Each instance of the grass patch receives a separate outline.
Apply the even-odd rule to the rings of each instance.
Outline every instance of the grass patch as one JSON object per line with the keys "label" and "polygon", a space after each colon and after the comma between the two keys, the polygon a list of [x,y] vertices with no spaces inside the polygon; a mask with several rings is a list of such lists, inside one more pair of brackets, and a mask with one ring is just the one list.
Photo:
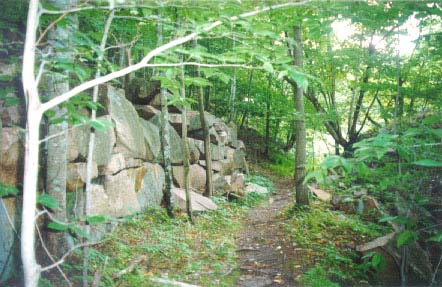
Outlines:
{"label": "grass patch", "polygon": [[[170,219],[163,209],[154,209],[130,218],[112,234],[108,235],[108,241],[92,253],[92,264],[91,275],[98,266],[102,266],[106,256],[108,258],[101,285],[106,286],[168,286],[149,281],[152,277],[169,279],[204,286],[235,286],[239,275],[237,261],[235,236],[241,228],[241,219],[249,208],[261,202],[266,197],[252,193],[246,197],[229,202],[223,197],[213,197],[219,208],[218,210],[202,213],[195,217],[195,225],[188,223],[186,213],[179,213],[175,219]],[[136,266],[127,274],[116,276],[129,266],[136,261]],[[72,269],[79,269],[72,265]]]}
{"label": "grass patch", "polygon": [[294,173],[294,155],[291,153],[276,153],[276,152],[271,154],[270,159],[271,157],[271,161],[267,162],[263,162],[263,167],[271,171],[276,175],[282,177],[292,177]]}
{"label": "grass patch", "polygon": [[373,223],[362,221],[358,216],[346,215],[340,212],[334,211],[330,211],[324,204],[311,206],[310,210],[304,211],[288,210],[286,215],[291,218],[285,222],[284,227],[290,241],[295,248],[297,258],[302,258],[303,262],[296,262],[307,267],[308,271],[301,276],[300,281],[306,286],[339,286],[338,284],[354,286],[359,286],[367,282],[369,270],[368,265],[363,262],[355,251],[356,246],[388,233],[388,228]]}

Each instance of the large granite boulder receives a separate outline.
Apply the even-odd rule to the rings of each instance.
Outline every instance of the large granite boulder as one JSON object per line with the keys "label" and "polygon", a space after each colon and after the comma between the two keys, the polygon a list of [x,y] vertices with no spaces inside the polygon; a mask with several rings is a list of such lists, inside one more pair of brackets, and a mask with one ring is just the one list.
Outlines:
{"label": "large granite boulder", "polygon": [[[89,125],[83,125],[81,126],[76,126],[69,130],[68,137],[68,162],[81,161],[86,161],[88,152],[90,129]],[[106,165],[109,161],[116,142],[116,138],[114,130],[112,127],[107,127],[106,132],[96,131],[95,136],[93,160],[98,166]],[[110,122],[112,121],[111,117],[108,115],[96,118],[99,120],[106,120]]]}
{"label": "large granite boulder", "polygon": [[143,181],[141,188],[137,193],[138,201],[142,209],[155,207],[159,207],[161,203],[163,196],[163,188],[165,180],[164,169],[158,164],[145,163],[146,172]]}
{"label": "large granite boulder", "polygon": [[139,159],[129,158],[125,158],[125,156],[121,153],[116,153],[111,155],[111,159],[109,161],[107,165],[99,167],[99,175],[114,175],[121,171],[121,170],[133,168],[139,168],[143,166],[144,164],[143,160]]}
{"label": "large granite boulder", "polygon": [[142,119],[140,121],[143,129],[144,137],[146,144],[146,157],[147,161],[153,162],[157,161],[160,155],[161,148],[160,133],[159,128],[155,125],[152,123]]}
{"label": "large granite boulder", "polygon": [[[205,187],[206,181],[206,173],[204,168],[197,164],[192,164],[189,168],[189,172],[190,184],[192,188],[199,191],[203,191]],[[180,188],[184,188],[184,167],[182,166],[173,166],[172,170],[174,183]]]}
{"label": "large granite boulder", "polygon": [[[80,163],[69,163],[67,167],[66,183],[66,187],[67,191],[73,191],[82,190],[85,184],[87,172],[86,171],[86,166],[87,164],[83,162],[78,162]],[[98,170],[96,162],[92,162],[91,179],[96,178],[98,175]]]}
{"label": "large granite boulder", "polygon": [[[193,211],[200,212],[208,210],[217,210],[217,205],[209,198],[192,191],[190,191],[191,202]],[[186,210],[186,204],[187,200],[186,199],[185,190],[180,188],[172,188],[172,204],[176,206],[182,210]]]}
{"label": "large granite boulder", "polygon": [[115,125],[116,137],[116,144],[115,151],[123,153],[126,157],[146,159],[146,146],[144,136],[143,127],[141,124],[140,119],[133,105],[125,98],[123,90],[116,89],[109,85],[107,85],[107,105],[108,111]]}
{"label": "large granite boulder", "polygon": [[5,126],[2,130],[1,138],[0,157],[0,181],[6,184],[15,186],[20,183],[23,176],[24,152],[24,145],[23,134],[21,128],[15,127],[5,128]]}
{"label": "large granite boulder", "polygon": [[232,122],[230,122],[227,126],[227,140],[226,144],[230,145],[229,146],[237,148],[238,147],[237,130],[237,126]]}
{"label": "large granite boulder", "polygon": [[140,191],[143,185],[143,180],[147,171],[146,167],[139,167],[141,168],[125,169],[114,175],[107,175],[104,179],[104,187],[106,194],[108,197],[108,209],[106,214],[116,217],[124,216],[132,214],[141,210],[141,206],[137,197],[137,192]]}
{"label": "large granite boulder", "polygon": [[[168,123],[169,137],[170,141],[171,159],[172,164],[182,164],[183,160],[183,155],[182,142],[181,138],[173,127]],[[153,124],[161,131],[161,115],[158,115],[153,117],[150,121]]]}
{"label": "large granite boulder", "polygon": [[[188,113],[189,132],[193,132],[195,131],[202,130],[202,126],[201,124],[199,112],[194,111]],[[214,124],[221,121],[221,120],[217,118],[213,115],[207,112],[204,112],[205,119],[206,123],[209,128],[214,126]]]}

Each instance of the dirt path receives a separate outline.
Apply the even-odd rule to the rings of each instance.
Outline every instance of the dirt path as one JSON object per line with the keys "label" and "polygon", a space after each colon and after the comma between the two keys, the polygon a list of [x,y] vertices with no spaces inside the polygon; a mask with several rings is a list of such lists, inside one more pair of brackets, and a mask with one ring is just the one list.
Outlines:
{"label": "dirt path", "polygon": [[266,203],[251,210],[244,222],[244,229],[240,234],[238,239],[239,243],[239,247],[238,251],[241,274],[237,286],[242,287],[288,286],[295,286],[288,267],[289,259],[285,250],[286,249],[281,220],[277,218],[278,214],[293,200],[289,193],[291,185],[290,181],[279,181],[275,182],[275,189],[278,191],[272,195]]}

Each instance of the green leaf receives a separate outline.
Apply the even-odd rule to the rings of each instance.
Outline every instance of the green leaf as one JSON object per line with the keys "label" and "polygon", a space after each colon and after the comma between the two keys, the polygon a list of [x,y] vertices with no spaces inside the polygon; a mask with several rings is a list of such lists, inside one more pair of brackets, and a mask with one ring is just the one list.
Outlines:
{"label": "green leaf", "polygon": [[88,234],[85,233],[83,229],[79,227],[74,224],[71,224],[70,223],[69,228],[72,232],[80,237],[84,238],[89,239],[89,238]]}
{"label": "green leaf", "polygon": [[435,236],[433,236],[427,239],[427,241],[438,242],[442,242],[442,231],[438,232]]}
{"label": "green leaf", "polygon": [[401,246],[409,244],[414,243],[417,241],[418,236],[416,232],[410,230],[406,230],[404,231],[398,235],[397,242],[397,247],[400,248]]}
{"label": "green leaf", "polygon": [[309,84],[307,75],[298,71],[291,69],[289,70],[288,71],[288,76],[294,80],[298,86],[302,88],[305,92],[307,89]]}
{"label": "green leaf", "polygon": [[44,193],[37,196],[37,202],[42,205],[48,208],[52,209],[61,210],[60,206],[59,208],[58,200],[49,194]]}
{"label": "green leaf", "polygon": [[274,73],[274,69],[271,63],[269,62],[265,62],[263,65],[263,69],[269,73],[273,74]]}
{"label": "green leaf", "polygon": [[1,182],[0,183],[0,197],[8,196],[10,195],[14,195],[14,196],[18,195],[18,190],[15,186],[7,185]]}
{"label": "green leaf", "polygon": [[437,161],[429,159],[423,159],[425,160],[421,160],[413,162],[414,166],[415,165],[426,167],[442,167],[442,161]]}
{"label": "green leaf", "polygon": [[382,216],[384,217],[380,218],[378,222],[382,223],[384,222],[393,221],[397,219],[399,217],[395,216]]}
{"label": "green leaf", "polygon": [[195,86],[202,87],[211,86],[211,84],[207,79],[198,77],[186,77],[184,81],[186,86],[194,85]]}
{"label": "green leaf", "polygon": [[59,231],[65,231],[69,228],[68,225],[59,223],[57,222],[50,222],[47,226],[48,228]]}
{"label": "green leaf", "polygon": [[97,215],[95,216],[90,216],[86,218],[87,223],[91,224],[96,223],[101,223],[106,221],[107,220],[106,216],[102,215]]}

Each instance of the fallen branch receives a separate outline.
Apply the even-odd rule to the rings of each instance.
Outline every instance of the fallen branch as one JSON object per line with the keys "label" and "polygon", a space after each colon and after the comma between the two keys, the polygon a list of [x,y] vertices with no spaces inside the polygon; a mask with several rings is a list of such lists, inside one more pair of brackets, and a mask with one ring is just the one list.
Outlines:
{"label": "fallen branch", "polygon": [[116,274],[113,277],[113,279],[117,279],[128,273],[132,272],[139,263],[147,259],[147,256],[143,255],[140,256],[132,260],[127,267],[121,270]]}

